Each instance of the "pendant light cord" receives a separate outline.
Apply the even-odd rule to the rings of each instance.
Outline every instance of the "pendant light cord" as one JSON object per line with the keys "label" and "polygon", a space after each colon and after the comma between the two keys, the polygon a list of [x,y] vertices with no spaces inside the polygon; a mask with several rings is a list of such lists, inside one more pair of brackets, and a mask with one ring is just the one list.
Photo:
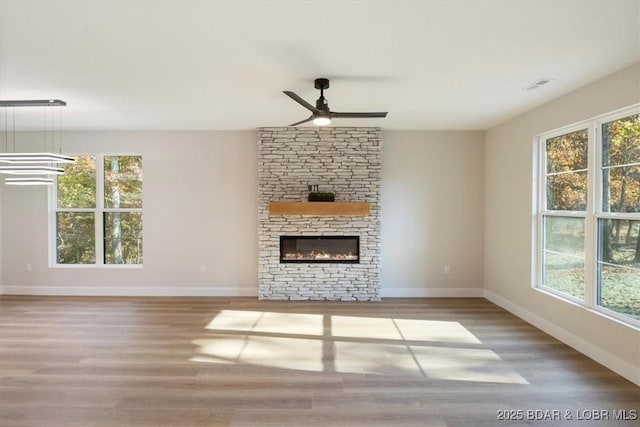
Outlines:
{"label": "pendant light cord", "polygon": [[7,114],[7,110],[5,107],[4,112],[4,127],[3,131],[4,137],[4,148],[3,152],[8,152],[8,129]]}
{"label": "pendant light cord", "polygon": [[47,121],[47,107],[45,107],[43,113],[43,152],[47,152],[47,125],[46,127]]}
{"label": "pendant light cord", "polygon": [[15,107],[16,106],[12,107],[12,112],[13,132],[13,143],[12,145],[14,154],[16,151],[16,138],[15,113]]}

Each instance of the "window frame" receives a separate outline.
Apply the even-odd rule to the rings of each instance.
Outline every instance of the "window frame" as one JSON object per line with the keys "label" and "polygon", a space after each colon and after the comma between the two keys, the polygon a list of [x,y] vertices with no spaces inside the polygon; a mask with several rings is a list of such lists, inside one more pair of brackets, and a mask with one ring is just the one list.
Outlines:
{"label": "window frame", "polygon": [[[640,103],[630,106],[537,135],[534,139],[537,157],[534,168],[535,175],[534,184],[536,208],[534,258],[535,272],[532,286],[535,290],[543,292],[634,328],[640,330],[640,320],[609,309],[598,304],[601,285],[598,281],[598,248],[599,244],[598,227],[599,220],[604,219],[640,220],[640,212],[604,212],[602,204],[603,197],[602,148],[602,124],[640,113]],[[547,171],[546,140],[584,129],[588,129],[587,182],[586,207],[584,211],[560,211],[547,209]],[[585,240],[584,244],[585,256],[585,289],[584,300],[544,285],[544,270],[545,232],[544,221],[546,217],[562,217],[585,218]]]}
{"label": "window frame", "polygon": [[[96,202],[94,208],[58,208],[58,181],[56,177],[50,187],[49,198],[50,213],[49,218],[49,267],[54,268],[106,268],[133,269],[144,268],[144,256],[141,264],[117,264],[105,263],[104,239],[104,213],[119,212],[123,213],[130,212],[141,213],[144,219],[144,177],[142,181],[142,190],[143,200],[141,208],[105,208],[105,180],[104,161],[105,157],[139,156],[143,158],[142,154],[138,153],[82,153],[80,154],[72,154],[73,157],[88,156],[95,156],[96,166]],[[87,264],[62,264],[57,262],[57,212],[67,212],[94,213],[94,225],[95,263]],[[142,247],[144,252],[144,231],[142,235],[143,243]]]}
{"label": "window frame", "polygon": [[[588,244],[590,236],[590,225],[588,219],[592,207],[590,202],[592,198],[590,194],[592,177],[590,164],[591,160],[593,139],[592,134],[585,122],[581,122],[557,129],[538,136],[538,164],[539,186],[537,192],[538,196],[537,203],[538,207],[537,230],[538,239],[537,264],[536,284],[538,288],[575,303],[581,304],[590,298],[590,291],[587,286],[588,262],[591,249]],[[584,211],[547,210],[547,175],[546,141],[553,138],[586,129],[588,134],[587,151],[587,183],[586,206]],[[545,234],[544,220],[548,217],[563,217],[584,219],[585,237],[584,253],[585,267],[585,301],[551,287],[544,285],[544,268]],[[582,169],[573,172],[583,171]]]}

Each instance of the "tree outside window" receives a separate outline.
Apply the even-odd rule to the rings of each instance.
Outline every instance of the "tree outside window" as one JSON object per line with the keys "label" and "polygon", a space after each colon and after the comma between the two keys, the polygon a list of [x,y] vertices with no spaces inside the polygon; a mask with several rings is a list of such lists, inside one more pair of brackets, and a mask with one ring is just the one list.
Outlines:
{"label": "tree outside window", "polygon": [[600,126],[602,138],[601,163],[601,212],[598,216],[598,252],[597,275],[598,286],[597,303],[602,306],[615,311],[633,316],[640,319],[640,142],[640,115],[636,114],[604,123]]}
{"label": "tree outside window", "polygon": [[142,223],[143,219],[142,204],[142,156],[85,155],[77,157],[76,162],[67,166],[64,174],[57,179],[55,206],[55,260],[56,264],[142,264]]}
{"label": "tree outside window", "polygon": [[640,115],[637,107],[626,112],[584,122],[573,127],[568,131],[551,133],[540,138],[542,158],[540,194],[540,275],[538,286],[582,304],[640,321]]}

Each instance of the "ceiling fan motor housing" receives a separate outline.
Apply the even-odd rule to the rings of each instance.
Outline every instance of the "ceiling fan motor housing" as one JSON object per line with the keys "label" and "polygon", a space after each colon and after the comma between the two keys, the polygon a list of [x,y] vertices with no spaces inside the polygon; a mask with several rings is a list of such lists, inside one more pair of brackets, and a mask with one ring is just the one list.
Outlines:
{"label": "ceiling fan motor housing", "polygon": [[328,102],[324,97],[324,96],[321,95],[316,102],[316,108],[319,110],[328,112],[329,109]]}

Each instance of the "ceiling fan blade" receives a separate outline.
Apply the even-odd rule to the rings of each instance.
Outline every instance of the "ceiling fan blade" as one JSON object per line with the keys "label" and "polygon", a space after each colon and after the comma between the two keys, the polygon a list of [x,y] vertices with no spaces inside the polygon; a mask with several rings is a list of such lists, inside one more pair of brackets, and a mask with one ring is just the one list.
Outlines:
{"label": "ceiling fan blade", "polygon": [[285,94],[304,107],[311,111],[315,113],[317,110],[315,107],[293,92],[289,91],[283,91],[284,95]]}
{"label": "ceiling fan blade", "polygon": [[387,116],[388,112],[332,112],[331,115],[332,118],[383,118]]}
{"label": "ceiling fan blade", "polygon": [[313,120],[313,116],[310,116],[310,117],[301,121],[288,125],[289,126],[296,126],[300,124],[305,123],[309,121]]}

